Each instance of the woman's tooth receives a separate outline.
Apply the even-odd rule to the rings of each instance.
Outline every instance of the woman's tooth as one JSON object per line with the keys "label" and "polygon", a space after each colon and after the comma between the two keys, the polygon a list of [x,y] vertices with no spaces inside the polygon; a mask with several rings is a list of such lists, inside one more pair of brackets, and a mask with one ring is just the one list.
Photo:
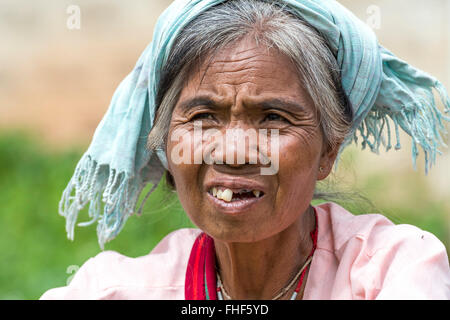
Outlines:
{"label": "woman's tooth", "polygon": [[[214,187],[211,190],[213,196],[214,196],[219,199],[229,202],[232,200],[233,196],[233,192],[232,190],[227,188],[222,190],[218,188]],[[259,198],[261,194],[261,191],[257,190],[251,190],[255,197]],[[250,192],[250,190],[243,189],[236,193],[241,194],[248,192]]]}
{"label": "woman's tooth", "polygon": [[232,190],[228,189],[225,189],[221,194],[221,199],[227,202],[230,202],[232,198],[233,194]]}

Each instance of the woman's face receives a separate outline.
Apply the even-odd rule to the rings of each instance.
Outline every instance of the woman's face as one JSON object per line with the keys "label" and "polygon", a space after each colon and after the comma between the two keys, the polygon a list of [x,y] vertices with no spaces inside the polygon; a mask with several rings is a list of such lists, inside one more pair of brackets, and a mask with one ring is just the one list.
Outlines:
{"label": "woman's face", "polygon": [[[183,89],[172,116],[166,150],[170,172],[174,179],[178,196],[182,205],[194,224],[216,239],[231,242],[251,242],[265,239],[282,231],[299,218],[309,207],[317,180],[324,179],[329,173],[337,153],[325,147],[317,115],[311,99],[303,87],[294,66],[288,58],[274,50],[256,46],[254,41],[247,38],[235,45],[221,51],[194,72]],[[238,128],[249,135],[238,135],[237,144],[232,143],[226,134],[239,132]],[[256,163],[249,160],[256,154],[264,154],[271,162],[263,162],[262,158]],[[252,133],[265,135],[267,131],[267,139],[251,140]],[[213,195],[217,190],[225,191],[221,199]],[[205,154],[211,154],[215,162],[209,161]],[[270,167],[272,171],[268,174],[260,170]],[[223,141],[220,149],[214,142]],[[194,128],[194,122],[203,126]]]}

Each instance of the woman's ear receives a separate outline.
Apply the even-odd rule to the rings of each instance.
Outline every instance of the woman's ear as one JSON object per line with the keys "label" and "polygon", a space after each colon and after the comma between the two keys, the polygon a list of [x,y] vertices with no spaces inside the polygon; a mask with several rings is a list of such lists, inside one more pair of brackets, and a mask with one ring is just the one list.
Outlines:
{"label": "woman's ear", "polygon": [[339,152],[340,144],[333,146],[328,145],[330,144],[326,144],[324,149],[326,149],[322,152],[321,157],[319,163],[317,180],[323,180],[328,177],[331,172],[338,154]]}
{"label": "woman's ear", "polygon": [[176,190],[176,187],[174,179],[172,175],[169,170],[166,170],[165,174],[166,178],[166,182],[169,187],[174,191]]}

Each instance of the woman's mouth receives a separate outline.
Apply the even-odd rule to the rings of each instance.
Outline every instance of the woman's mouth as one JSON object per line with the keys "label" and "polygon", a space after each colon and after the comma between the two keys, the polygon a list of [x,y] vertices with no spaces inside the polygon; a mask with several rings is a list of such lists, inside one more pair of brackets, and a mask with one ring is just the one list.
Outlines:
{"label": "woman's mouth", "polygon": [[207,192],[211,195],[217,198],[226,202],[231,202],[238,201],[246,199],[255,198],[259,198],[263,196],[263,192],[259,190],[240,189],[234,191],[228,188],[214,187]]}
{"label": "woman's mouth", "polygon": [[224,214],[234,216],[240,215],[248,211],[253,208],[253,206],[260,202],[263,197],[264,197],[264,193],[260,190],[256,190],[244,189],[233,190],[228,188],[220,187],[212,187],[207,193],[207,197],[209,198],[216,210]]}

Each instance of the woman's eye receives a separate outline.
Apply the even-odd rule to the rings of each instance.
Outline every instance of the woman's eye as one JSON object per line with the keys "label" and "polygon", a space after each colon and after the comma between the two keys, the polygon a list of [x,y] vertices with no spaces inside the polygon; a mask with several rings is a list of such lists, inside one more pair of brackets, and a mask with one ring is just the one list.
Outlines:
{"label": "woman's eye", "polygon": [[278,114],[274,113],[269,113],[271,114],[267,114],[265,118],[264,119],[264,120],[271,121],[286,121],[286,119],[282,116]]}
{"label": "woman's eye", "polygon": [[195,115],[190,119],[193,120],[214,120],[214,116],[210,113],[200,113]]}

